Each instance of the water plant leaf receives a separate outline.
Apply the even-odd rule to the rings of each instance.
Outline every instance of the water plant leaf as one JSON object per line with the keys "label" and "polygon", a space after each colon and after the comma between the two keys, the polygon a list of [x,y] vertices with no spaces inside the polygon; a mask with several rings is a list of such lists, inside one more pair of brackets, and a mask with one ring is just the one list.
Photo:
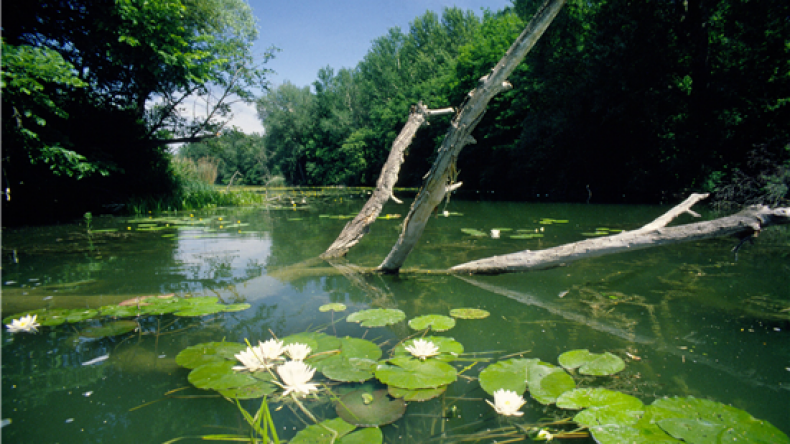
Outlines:
{"label": "water plant leaf", "polygon": [[541,238],[544,236],[543,234],[535,233],[531,234],[521,234],[511,235],[510,238],[515,239],[524,239]]}
{"label": "water plant leaf", "polygon": [[[433,336],[426,336],[421,338],[421,339],[432,342],[438,349],[439,354],[431,358],[432,359],[448,362],[455,360],[457,356],[463,353],[464,349],[462,344],[449,337]],[[412,345],[416,339],[412,339],[400,344],[395,347],[392,352],[395,357],[412,357],[411,353],[405,348]]]}
{"label": "water plant leaf", "polygon": [[767,421],[757,419],[743,410],[714,401],[690,397],[661,398],[649,406],[649,415],[646,415],[645,421],[656,424],[666,432],[674,437],[693,443],[702,443],[713,430],[712,424],[726,426],[719,434],[716,442],[779,443],[785,444],[790,443],[790,438]]}
{"label": "water plant leaf", "polygon": [[251,304],[247,303],[238,303],[234,304],[224,305],[223,312],[236,312],[245,310],[251,307]]}
{"label": "water plant leaf", "polygon": [[219,393],[226,398],[247,399],[257,399],[275,393],[279,387],[260,378],[268,376],[269,381],[272,379],[271,375],[267,372],[258,372],[252,376],[258,381],[248,385],[227,389],[219,390]]}
{"label": "water plant leaf", "polygon": [[100,326],[87,328],[80,331],[80,336],[95,339],[112,336],[116,336],[130,332],[134,330],[138,327],[138,322],[131,320],[121,320],[117,321],[111,322]]}
{"label": "water plant leaf", "polygon": [[369,428],[365,428],[353,432],[343,437],[339,440],[339,444],[381,444],[383,441],[383,435],[380,428],[374,427],[370,427]]}
{"label": "water plant leaf", "polygon": [[356,427],[340,418],[331,419],[323,421],[319,424],[313,424],[298,432],[290,442],[290,444],[329,444],[334,441],[335,437],[328,429],[335,431],[340,438],[344,437],[354,430]]}
{"label": "water plant leaf", "polygon": [[589,429],[595,441],[599,444],[621,444],[625,443],[632,444],[677,444],[682,442],[669,436],[657,427],[648,429],[616,424],[609,424],[602,426],[596,426]]}
{"label": "water plant leaf", "polygon": [[569,409],[585,409],[574,417],[574,421],[589,427],[608,424],[627,425],[634,425],[644,413],[645,407],[640,399],[627,394],[602,388],[585,388],[571,390],[559,396],[556,402],[558,407]]}
{"label": "water plant leaf", "polygon": [[403,399],[391,398],[388,395],[386,389],[377,390],[371,393],[363,389],[359,389],[348,393],[341,397],[336,406],[337,415],[349,423],[361,427],[375,427],[392,423],[402,417],[406,409],[406,404]]}
{"label": "water plant leaf", "polygon": [[470,308],[458,308],[450,310],[450,316],[460,319],[482,319],[486,318],[490,316],[490,312],[482,309]]}
{"label": "water plant leaf", "polygon": [[320,370],[326,378],[341,382],[363,382],[374,377],[374,372],[378,364],[377,360],[354,358],[347,358],[340,356],[333,356],[320,362]]}
{"label": "water plant leaf", "polygon": [[193,369],[205,364],[212,362],[219,362],[229,360],[236,363],[235,355],[248,347],[240,343],[230,342],[209,342],[194,345],[186,348],[179,353],[176,357],[176,363],[181,366],[186,368]]}
{"label": "water plant leaf", "polygon": [[462,228],[461,231],[466,234],[476,237],[486,237],[489,235],[479,230],[470,228]]}
{"label": "water plant leaf", "polygon": [[446,331],[453,328],[456,322],[453,318],[446,316],[433,314],[431,315],[425,315],[414,318],[409,321],[408,324],[413,330],[423,330],[429,328],[433,331],[440,332]]}
{"label": "water plant leaf", "polygon": [[223,361],[210,362],[194,369],[189,373],[188,378],[189,382],[199,389],[207,389],[220,390],[241,387],[259,382],[248,373],[232,370],[237,363],[232,361],[222,360]]}
{"label": "water plant leaf", "polygon": [[337,312],[345,311],[347,308],[345,304],[339,303],[328,303],[330,304],[326,304],[319,307],[319,311],[324,312],[330,311]]}
{"label": "water plant leaf", "polygon": [[439,360],[431,359],[423,361],[407,357],[398,357],[388,360],[390,365],[384,364],[379,366],[374,374],[382,383],[401,388],[414,389],[435,388],[449,384],[457,380],[457,370],[448,364]]}
{"label": "water plant leaf", "polygon": [[178,311],[174,312],[174,315],[184,317],[193,317],[204,316],[217,313],[224,311],[225,306],[218,304],[213,304],[206,303],[202,304],[195,304],[183,310]]}
{"label": "water plant leaf", "polygon": [[405,401],[412,402],[421,402],[433,399],[443,394],[446,390],[448,386],[443,386],[435,388],[423,389],[407,389],[390,386],[389,385],[388,390],[389,395],[395,398],[401,398]]}
{"label": "water plant leaf", "polygon": [[625,362],[617,356],[609,352],[601,354],[592,353],[585,349],[573,350],[564,353],[559,356],[558,361],[561,366],[567,369],[574,369],[579,368],[579,372],[584,375],[591,375],[598,376],[611,375],[621,371],[625,368]]}
{"label": "water plant leaf", "polygon": [[542,404],[546,405],[554,403],[560,395],[571,390],[575,389],[576,385],[572,377],[559,367],[535,359],[533,360],[528,360],[526,371],[527,386],[532,397]]}
{"label": "water plant leaf", "polygon": [[110,306],[103,306],[99,308],[99,311],[102,316],[125,317],[137,316],[146,313],[136,306],[128,306],[112,305]]}
{"label": "water plant leaf", "polygon": [[394,324],[402,321],[407,317],[403,311],[396,309],[369,309],[367,310],[363,310],[353,313],[346,318],[347,322],[355,322],[360,323],[364,327],[381,327]]}
{"label": "water plant leaf", "polygon": [[323,359],[327,358],[333,354],[327,352],[335,351],[339,352],[342,342],[339,338],[320,332],[301,332],[282,338],[283,344],[286,345],[293,343],[300,343],[308,345],[311,349],[311,357],[305,361],[318,369],[318,362]]}
{"label": "water plant leaf", "polygon": [[66,316],[66,322],[74,323],[90,319],[95,317],[98,315],[98,311],[94,309],[75,309],[70,311]]}
{"label": "water plant leaf", "polygon": [[501,389],[513,391],[520,395],[526,391],[527,387],[527,381],[526,377],[527,365],[532,361],[538,362],[538,359],[510,359],[497,362],[488,366],[480,372],[479,377],[481,388],[492,397],[494,392]]}

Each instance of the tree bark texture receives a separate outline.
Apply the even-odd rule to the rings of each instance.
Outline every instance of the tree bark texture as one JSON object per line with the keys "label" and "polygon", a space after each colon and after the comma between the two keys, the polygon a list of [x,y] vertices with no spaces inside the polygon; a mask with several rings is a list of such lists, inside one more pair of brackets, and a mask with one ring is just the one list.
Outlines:
{"label": "tree bark texture", "polygon": [[[671,227],[666,227],[670,220],[664,216],[640,229],[605,237],[594,238],[537,251],[529,250],[472,261],[452,267],[450,272],[476,274],[493,274],[539,270],[568,264],[579,260],[646,248],[734,235],[741,237],[756,236],[763,227],[790,223],[790,208],[781,208],[771,209],[766,206],[752,206],[736,214],[708,221]],[[677,215],[691,210],[680,208],[690,200],[703,198],[708,195],[692,195],[687,201],[667,213]]]}
{"label": "tree bark texture", "polygon": [[430,110],[421,103],[411,109],[408,120],[393,143],[388,158],[383,167],[374,192],[355,218],[347,224],[337,238],[320,257],[325,259],[342,257],[368,233],[370,224],[374,223],[381,211],[384,204],[390,199],[400,203],[393,195],[393,188],[397,181],[400,168],[404,160],[404,153],[413,140],[417,131],[426,121],[428,116],[447,114],[454,112],[453,108],[448,108],[437,110]]}
{"label": "tree bark texture", "polygon": [[404,221],[403,230],[388,256],[378,268],[379,271],[395,273],[402,267],[408,255],[419,240],[431,214],[448,192],[458,188],[462,183],[455,183],[456,175],[455,165],[457,157],[464,146],[475,141],[470,135],[482,117],[490,100],[497,94],[510,88],[507,78],[524,58],[548,27],[565,3],[565,0],[547,0],[489,75],[481,78],[478,87],[471,91],[453,120],[446,136],[438,151],[438,155]]}

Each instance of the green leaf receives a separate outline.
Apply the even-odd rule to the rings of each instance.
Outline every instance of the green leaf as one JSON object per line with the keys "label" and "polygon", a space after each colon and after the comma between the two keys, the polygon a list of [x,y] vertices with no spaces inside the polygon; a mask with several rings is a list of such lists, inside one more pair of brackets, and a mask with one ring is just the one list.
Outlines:
{"label": "green leaf", "polygon": [[494,392],[501,389],[513,391],[522,396],[527,388],[527,367],[530,362],[539,362],[539,359],[509,359],[504,361],[500,361],[488,366],[480,372],[479,377],[481,388],[492,397]]}
{"label": "green leaf", "polygon": [[424,336],[426,337],[412,339],[398,345],[391,351],[395,357],[412,357],[411,353],[405,347],[410,346],[418,339],[428,340],[438,347],[439,355],[429,358],[448,362],[456,360],[458,356],[464,352],[464,348],[462,344],[449,337],[431,336]]}
{"label": "green leaf", "polygon": [[134,330],[138,327],[138,322],[131,320],[120,320],[118,321],[110,322],[104,325],[96,327],[91,327],[80,331],[80,336],[96,339],[105,337],[121,335],[122,334],[128,333]]}
{"label": "green leaf", "polygon": [[482,309],[470,308],[459,308],[457,309],[452,309],[450,312],[450,316],[460,319],[482,319],[486,318],[490,316],[490,312]]}
{"label": "green leaf", "polygon": [[537,360],[528,360],[526,375],[528,388],[532,397],[542,404],[547,405],[555,402],[559,396],[568,391],[575,389],[576,385],[572,377],[565,372],[562,368]]}
{"label": "green leaf", "polygon": [[343,437],[339,440],[339,444],[381,444],[383,441],[383,435],[381,431],[378,427],[370,427],[369,428],[365,428],[353,432]]}
{"label": "green leaf", "polygon": [[423,389],[405,389],[392,386],[388,386],[388,393],[395,398],[402,398],[406,401],[413,402],[421,402],[433,399],[443,394],[446,390],[448,386],[443,386],[435,388]]}
{"label": "green leaf", "polygon": [[410,389],[416,389],[435,388],[453,383],[457,378],[457,372],[455,368],[444,362],[438,360],[430,359],[423,361],[406,357],[397,357],[389,360],[390,365],[380,365],[374,374],[382,383],[401,388]]}
{"label": "green leaf", "polygon": [[240,343],[228,342],[210,342],[193,345],[181,351],[176,357],[176,363],[181,366],[186,368],[193,369],[210,362],[214,362],[229,361],[236,362],[235,355],[248,347]]}
{"label": "green leaf", "polygon": [[574,421],[589,427],[608,424],[627,425],[632,425],[636,423],[644,412],[645,408],[640,400],[630,395],[602,388],[583,388],[569,391],[559,396],[556,402],[559,408],[574,409],[587,408],[574,417]]}
{"label": "green leaf", "polygon": [[468,228],[462,228],[461,231],[466,234],[476,237],[487,237],[488,235],[480,230]]}
{"label": "green leaf", "polygon": [[601,354],[592,353],[585,349],[575,350],[566,352],[560,355],[558,359],[560,365],[567,369],[572,369],[579,368],[579,372],[584,375],[593,375],[598,376],[611,375],[621,371],[625,368],[625,363],[621,358],[608,352]]}
{"label": "green leaf", "polygon": [[349,322],[355,322],[360,323],[364,327],[381,327],[394,324],[402,321],[407,317],[403,311],[396,309],[369,309],[353,313],[345,319]]}
{"label": "green leaf", "polygon": [[251,384],[239,387],[219,390],[219,393],[223,396],[228,398],[245,399],[257,399],[277,392],[279,387],[272,383],[260,379],[268,377],[269,380],[273,379],[268,372],[258,372],[253,377],[258,381]]}
{"label": "green leaf", "polygon": [[337,312],[341,312],[346,310],[347,309],[346,305],[345,305],[341,303],[329,303],[331,304],[326,304],[319,307],[319,311],[324,312],[330,311]]}
{"label": "green leaf", "polygon": [[219,390],[241,387],[258,383],[258,379],[252,377],[249,373],[238,371],[231,369],[238,364],[232,361],[222,360],[224,361],[211,362],[198,367],[192,370],[188,375],[188,379],[196,388]]}
{"label": "green leaf", "polygon": [[455,319],[446,316],[433,314],[434,315],[425,315],[414,318],[409,321],[408,324],[412,329],[419,330],[423,330],[429,328],[433,331],[440,332],[446,331],[453,328],[455,325]]}
{"label": "green leaf", "polygon": [[320,424],[313,424],[298,432],[289,443],[292,444],[330,444],[335,439],[335,435],[331,433],[328,429],[335,431],[338,437],[345,437],[357,427],[348,423],[341,418],[334,418],[334,419],[322,421]]}
{"label": "green leaf", "polygon": [[406,404],[403,399],[394,399],[389,397],[386,390],[377,390],[370,394],[365,389],[358,389],[344,395],[336,405],[337,414],[348,423],[362,427],[375,427],[392,423],[402,417],[406,409]]}

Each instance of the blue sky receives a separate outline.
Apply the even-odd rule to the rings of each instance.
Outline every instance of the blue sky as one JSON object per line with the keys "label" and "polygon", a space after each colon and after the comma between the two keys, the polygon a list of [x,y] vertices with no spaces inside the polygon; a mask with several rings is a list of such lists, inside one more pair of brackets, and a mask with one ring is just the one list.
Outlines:
{"label": "blue sky", "polygon": [[[397,26],[406,32],[412,20],[430,10],[440,13],[446,7],[456,6],[465,10],[471,10],[480,15],[480,8],[488,8],[494,11],[500,10],[511,4],[510,0],[295,0],[289,1],[249,0],[260,29],[259,37],[254,49],[257,54],[263,54],[267,47],[274,46],[281,49],[266,67],[277,72],[269,77],[274,86],[288,81],[298,86],[308,86],[316,79],[318,70],[327,65],[337,70],[344,67],[353,68],[366,54],[373,40],[387,33],[389,29]],[[246,132],[263,132],[253,108],[237,108],[236,117],[231,124],[241,127]]]}

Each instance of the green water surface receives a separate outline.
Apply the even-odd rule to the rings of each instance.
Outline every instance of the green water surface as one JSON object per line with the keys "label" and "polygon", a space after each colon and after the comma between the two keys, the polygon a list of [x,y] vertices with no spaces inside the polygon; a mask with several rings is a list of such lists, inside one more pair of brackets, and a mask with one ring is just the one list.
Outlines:
{"label": "green water surface", "polygon": [[[626,370],[605,380],[604,385],[638,397],[647,404],[663,396],[695,396],[738,407],[790,434],[790,252],[786,237],[766,233],[740,251],[737,263],[731,250],[736,239],[721,239],[643,250],[588,260],[541,272],[475,277],[430,273],[470,260],[527,249],[534,250],[576,241],[600,228],[632,230],[651,221],[669,207],[451,201],[449,217],[433,217],[401,275],[343,274],[344,268],[317,259],[351,218],[364,202],[364,195],[351,194],[328,201],[298,203],[281,209],[247,208],[167,215],[187,219],[191,224],[126,218],[94,217],[90,236],[82,224],[7,230],[3,232],[2,317],[41,307],[93,308],[144,295],[216,296],[224,303],[246,302],[253,306],[245,311],[186,318],[165,315],[140,318],[140,332],[92,341],[79,335],[82,324],[42,327],[38,334],[2,334],[2,393],[3,443],[161,443],[178,437],[222,433],[246,433],[246,425],[235,405],[211,392],[193,388],[173,358],[185,347],[206,341],[259,341],[314,329],[338,336],[365,337],[387,348],[414,333],[404,321],[393,326],[368,329],[342,319],[350,313],[369,308],[398,308],[410,319],[425,314],[448,314],[452,308],[480,308],[492,313],[486,320],[459,320],[454,328],[441,334],[462,343],[470,359],[454,364],[464,374],[440,399],[410,404],[404,417],[382,429],[386,442],[458,442],[459,437],[508,425],[483,401],[490,398],[475,379],[481,370],[501,356],[514,355],[556,363],[560,353],[575,349],[614,353],[626,361]],[[402,217],[381,219],[347,257],[348,264],[375,268],[396,241]],[[310,421],[288,406],[273,412],[281,439],[290,439]],[[520,421],[535,423],[558,412],[529,399]],[[319,418],[336,417],[331,401],[307,399],[304,404]],[[335,301],[349,306],[343,313],[321,312],[319,306]],[[381,214],[407,214],[409,205],[389,203]],[[462,232],[501,230],[499,239]],[[510,236],[529,233],[544,237],[519,240]],[[244,401],[248,410],[258,409],[259,401]],[[82,364],[106,355],[107,359],[88,366]],[[602,383],[579,378],[579,386]],[[686,214],[674,223],[692,222]],[[539,223],[546,218],[568,223]]]}

